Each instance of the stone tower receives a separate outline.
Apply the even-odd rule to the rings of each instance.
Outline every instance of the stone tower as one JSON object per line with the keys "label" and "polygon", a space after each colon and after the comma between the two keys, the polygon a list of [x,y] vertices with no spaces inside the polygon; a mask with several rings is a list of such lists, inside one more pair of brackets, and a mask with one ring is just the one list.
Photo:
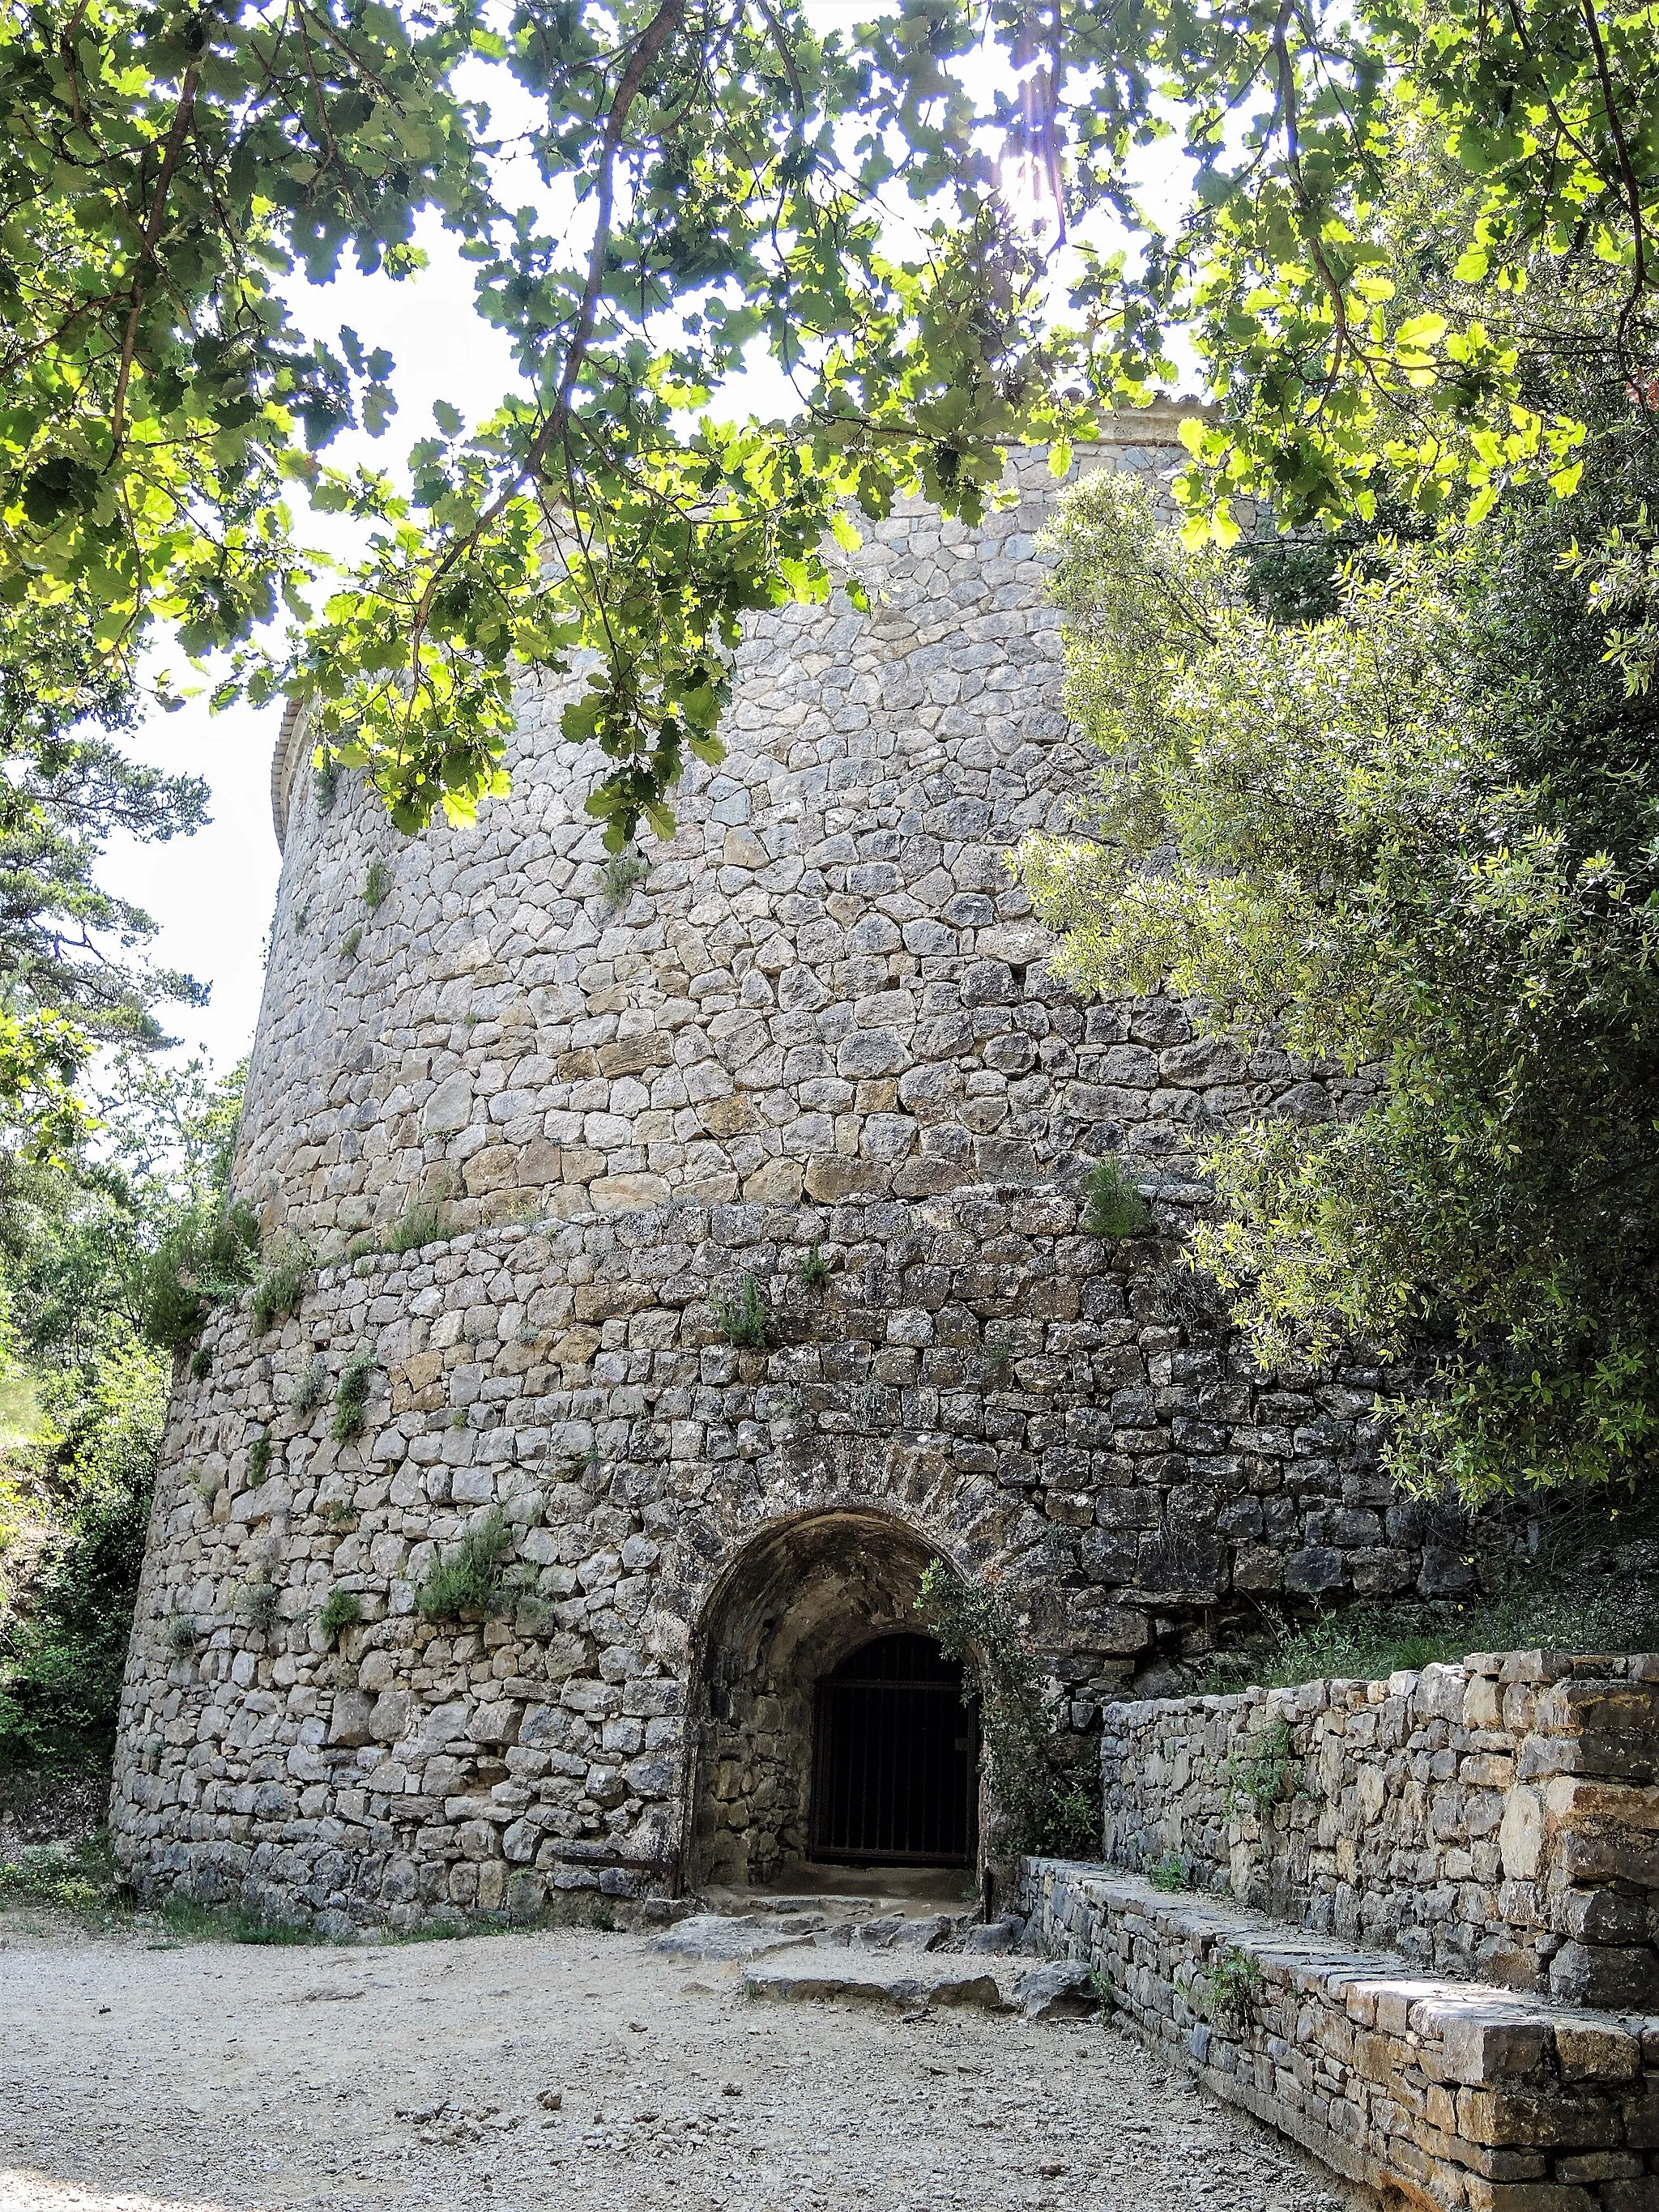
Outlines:
{"label": "stone tower", "polygon": [[[319,1259],[295,1311],[258,1329],[248,1302],[216,1315],[173,1397],[126,1683],[112,1812],[120,1865],[145,1893],[175,1886],[337,1929],[458,1910],[532,1911],[555,1887],[634,1896],[777,1875],[811,1847],[815,1686],[874,1636],[915,1629],[918,1580],[932,1558],[1005,1579],[1086,1735],[1102,1695],[1188,1649],[1252,1595],[1443,1587],[1466,1570],[1382,1484],[1364,1449],[1372,1378],[1358,1373],[1298,1395],[1230,1369],[1149,1240],[1114,1246],[1079,1233],[1080,1184],[1093,1158],[1121,1150],[1169,1212],[1197,1197],[1179,1173],[1182,1130],[1206,1115],[1322,1109],[1322,1095],[1274,1055],[1245,1066],[1167,1000],[1081,1006],[1044,977],[1044,937],[1003,857],[1027,827],[1059,821],[1084,772],[1061,715],[1060,639],[1035,544],[1053,488],[1041,456],[1021,458],[1018,501],[972,532],[913,506],[871,532],[859,560],[873,608],[792,608],[757,621],[742,650],[724,767],[687,783],[674,842],[619,867],[582,810],[593,763],[558,738],[556,696],[526,693],[505,799],[469,828],[401,840],[368,793],[319,788],[302,732],[286,732],[272,779],[284,869],[236,1173],[270,1235],[303,1237]],[[480,1527],[501,1530],[506,1588],[486,1606],[434,1612],[428,1574]],[[1172,468],[1174,416],[1127,417],[1087,465]],[[731,1340],[744,1298],[769,1313],[765,1344]]]}

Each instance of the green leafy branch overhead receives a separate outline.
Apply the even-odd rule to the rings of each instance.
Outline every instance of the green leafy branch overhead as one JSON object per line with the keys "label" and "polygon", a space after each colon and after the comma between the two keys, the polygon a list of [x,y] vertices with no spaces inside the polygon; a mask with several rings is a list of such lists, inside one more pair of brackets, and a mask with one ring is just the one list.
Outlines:
{"label": "green leafy branch overhead", "polygon": [[[1194,349],[1218,406],[1189,428],[1194,526],[1227,537],[1237,494],[1267,492],[1288,521],[1367,512],[1381,468],[1421,507],[1474,507],[1533,475],[1571,489],[1584,436],[1567,390],[1587,325],[1558,308],[1587,268],[1613,295],[1595,342],[1644,406],[1652,386],[1659,109],[1650,65],[1656,6],[1378,0],[1352,15],[1306,0],[911,1],[872,25],[823,34],[789,0],[228,0],[188,8],[125,0],[9,0],[0,31],[0,598],[88,605],[95,649],[130,668],[148,625],[171,624],[191,652],[231,651],[221,697],[309,696],[321,746],[371,776],[406,830],[497,789],[515,684],[527,671],[586,680],[564,727],[604,763],[592,805],[618,850],[645,819],[661,830],[687,754],[716,758],[734,641],[751,611],[829,591],[828,536],[914,492],[971,521],[991,496],[1011,441],[1066,441],[1171,378],[1177,339]],[[416,218],[429,210],[460,240],[483,315],[510,338],[519,380],[480,425],[441,405],[404,480],[330,465],[325,448],[344,426],[382,431],[395,409],[395,362],[368,336],[302,337],[283,301],[289,271],[326,281],[346,257],[397,280],[417,269]],[[785,420],[720,422],[725,387],[761,352],[791,381]],[[306,502],[367,526],[367,555],[332,573],[303,551]],[[1191,206],[1175,216],[1136,181],[1157,139],[1175,129],[1188,157]],[[1002,180],[1033,180],[1048,231],[1014,221]],[[1384,190],[1405,169],[1427,179],[1419,205]],[[512,181],[527,161],[542,180],[532,207]]]}

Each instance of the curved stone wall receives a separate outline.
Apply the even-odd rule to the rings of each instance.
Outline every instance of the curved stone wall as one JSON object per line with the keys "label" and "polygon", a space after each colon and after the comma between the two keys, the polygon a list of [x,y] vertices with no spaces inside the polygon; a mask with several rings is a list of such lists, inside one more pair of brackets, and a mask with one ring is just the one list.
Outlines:
{"label": "curved stone wall", "polygon": [[[175,1390],[126,1683],[112,1815],[120,1865],[146,1893],[173,1885],[332,1925],[536,1906],[552,1887],[643,1893],[783,1870],[801,1848],[812,1676],[872,1629],[902,1621],[928,1558],[1006,1579],[1084,1736],[1107,1698],[1269,1596],[1451,1590],[1473,1579],[1467,1542],[1392,1495],[1373,1462],[1370,1371],[1267,1385],[1233,1362],[1153,1239],[1109,1245],[1079,1233],[1080,1185],[1091,1156],[1125,1148],[1172,1227],[1202,1194],[1181,1179],[1182,1132],[1205,1115],[1326,1110],[1326,1094],[1274,1054],[1243,1063],[1164,998],[1083,1007],[1042,974],[1042,938],[1002,855],[1027,824],[1058,817],[1079,778],[1060,709],[1058,637],[1032,543],[1050,487],[1033,459],[1017,507],[969,533],[915,510],[881,526],[860,561],[882,594],[868,617],[836,605],[769,617],[744,645],[726,764],[684,794],[679,834],[637,881],[611,872],[580,805],[592,765],[557,742],[554,700],[527,701],[511,794],[471,828],[404,842],[343,777],[326,805],[292,731],[276,765],[284,877],[237,1170],[270,1230],[303,1233],[325,1257],[295,1315],[258,1335],[247,1309],[217,1315]],[[505,1516],[507,1585],[496,1607],[428,1619],[419,1600],[430,1566],[495,1510]],[[716,1309],[750,1282],[772,1316],[764,1346],[724,1340]],[[1170,466],[1173,418],[1134,418],[1111,461]],[[442,1193],[441,1232],[398,1255],[366,1244]],[[335,1419],[342,1373],[373,1363],[362,1434]]]}
{"label": "curved stone wall", "polygon": [[[1002,856],[1028,827],[1056,820],[1081,778],[1060,707],[1060,642],[1034,544],[1054,487],[1040,455],[1020,461],[1020,501],[971,532],[914,503],[872,530],[857,561],[874,606],[791,607],[756,622],[742,648],[722,769],[693,770],[672,844],[646,848],[642,876],[610,866],[583,805],[593,762],[557,737],[559,694],[529,696],[509,762],[512,795],[483,806],[476,826],[400,839],[372,796],[343,775],[325,811],[298,732],[291,734],[275,787],[286,856],[269,977],[247,1092],[239,1179],[270,1226],[337,1243],[445,1190],[457,1226],[665,1204],[927,1195],[967,1182],[1045,1179],[1121,1142],[1152,1158],[1194,1114],[1248,1110],[1293,1086],[1280,1056],[1245,1066],[1220,1046],[1195,1042],[1178,1007],[1158,1004],[1084,1017],[1041,976],[1045,937]],[[1174,467],[1173,414],[1132,417],[1108,462]],[[386,872],[379,904],[365,898],[373,868]],[[1303,1085],[1291,1104],[1323,1103]]]}

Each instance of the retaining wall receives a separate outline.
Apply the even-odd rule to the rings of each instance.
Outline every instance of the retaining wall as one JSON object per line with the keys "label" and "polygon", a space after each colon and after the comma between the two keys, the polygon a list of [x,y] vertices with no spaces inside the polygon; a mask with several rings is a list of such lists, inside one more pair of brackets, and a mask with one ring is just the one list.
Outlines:
{"label": "retaining wall", "polygon": [[[1428,1969],[1601,2004],[1659,2005],[1659,1957],[1653,1942],[1659,1883],[1659,1660],[1533,1651],[1479,1656],[1375,1682],[1320,1681],[1283,1691],[1108,1706],[1103,1735],[1106,1856],[1115,1865],[1143,1870],[1170,1851],[1186,1861],[1194,1882],[1305,1926],[1394,1951]],[[1283,1802],[1259,1808],[1246,1785],[1274,1780],[1272,1751],[1284,1742]]]}
{"label": "retaining wall", "polygon": [[1161,1894],[1139,1876],[1035,1859],[1026,1862],[1022,1903],[1050,1946],[1091,1965],[1115,2006],[1145,2041],[1190,2065],[1206,2087],[1304,2145],[1338,2173],[1380,2191],[1386,2206],[1445,2212],[1655,2212],[1659,2206],[1659,2020],[1550,2005],[1504,1991],[1413,1974],[1401,1960],[1279,1925],[1228,1900]]}

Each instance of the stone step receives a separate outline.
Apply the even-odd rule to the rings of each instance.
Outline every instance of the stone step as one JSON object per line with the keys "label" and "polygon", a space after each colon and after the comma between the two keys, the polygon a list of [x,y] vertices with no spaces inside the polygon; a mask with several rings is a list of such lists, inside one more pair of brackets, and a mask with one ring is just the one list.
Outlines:
{"label": "stone step", "polygon": [[1207,2087],[1303,2145],[1338,2173],[1382,2191],[1387,2203],[1445,2212],[1659,2212],[1659,2018],[1591,2010],[1477,1984],[1425,1977],[1395,1954],[1358,1951],[1334,1939],[1279,1924],[1220,1897],[1160,1893],[1142,1878],[1109,1869],[1034,1858],[1026,1862],[1020,1899],[1036,1937],[1090,1968],[1120,2015],[1146,2043],[1190,2064]]}
{"label": "stone step", "polygon": [[909,2011],[930,2005],[1000,2011],[1012,2004],[1014,1989],[1030,1963],[999,1960],[993,1963],[957,1955],[814,1946],[774,1953],[754,1960],[744,1972],[743,1988],[749,1996],[788,2002],[827,2001],[880,2004]]}

